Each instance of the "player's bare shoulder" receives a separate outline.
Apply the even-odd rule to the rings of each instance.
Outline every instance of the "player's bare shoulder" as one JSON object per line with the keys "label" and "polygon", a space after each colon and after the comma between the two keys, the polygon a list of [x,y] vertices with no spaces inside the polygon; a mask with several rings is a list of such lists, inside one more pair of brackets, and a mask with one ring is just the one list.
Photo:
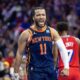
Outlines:
{"label": "player's bare shoulder", "polygon": [[58,33],[54,28],[50,27],[49,27],[52,34],[55,35],[53,34],[58,34]]}
{"label": "player's bare shoulder", "polygon": [[25,30],[20,34],[19,39],[21,41],[27,41],[31,35],[33,33],[29,30],[31,29],[27,29]]}
{"label": "player's bare shoulder", "polygon": [[49,27],[52,32],[57,30],[53,29],[55,28]]}
{"label": "player's bare shoulder", "polygon": [[50,27],[51,35],[53,39],[54,40],[58,40],[60,37],[58,33],[55,29]]}

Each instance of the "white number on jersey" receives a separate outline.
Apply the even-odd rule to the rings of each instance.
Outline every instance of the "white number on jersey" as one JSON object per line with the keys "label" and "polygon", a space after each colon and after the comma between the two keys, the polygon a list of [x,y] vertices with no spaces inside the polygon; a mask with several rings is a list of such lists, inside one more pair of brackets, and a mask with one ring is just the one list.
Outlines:
{"label": "white number on jersey", "polygon": [[70,49],[66,51],[68,51],[68,55],[69,63],[72,59],[73,53],[73,51],[74,50]]}

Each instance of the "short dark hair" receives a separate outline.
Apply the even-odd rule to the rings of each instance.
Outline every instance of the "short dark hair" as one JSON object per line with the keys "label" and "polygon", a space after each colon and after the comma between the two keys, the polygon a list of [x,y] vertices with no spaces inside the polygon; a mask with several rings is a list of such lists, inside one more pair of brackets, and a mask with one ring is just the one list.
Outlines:
{"label": "short dark hair", "polygon": [[35,14],[35,10],[40,9],[44,9],[45,11],[45,8],[43,7],[33,7],[31,14],[32,18]]}
{"label": "short dark hair", "polygon": [[57,31],[59,32],[68,31],[68,26],[67,22],[58,22],[56,26]]}

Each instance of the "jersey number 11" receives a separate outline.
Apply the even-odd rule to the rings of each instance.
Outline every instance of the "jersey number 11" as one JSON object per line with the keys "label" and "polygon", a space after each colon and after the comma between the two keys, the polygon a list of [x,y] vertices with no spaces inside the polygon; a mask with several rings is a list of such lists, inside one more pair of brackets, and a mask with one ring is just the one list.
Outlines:
{"label": "jersey number 11", "polygon": [[40,54],[42,55],[46,54],[46,44],[44,43],[45,44],[40,44]]}

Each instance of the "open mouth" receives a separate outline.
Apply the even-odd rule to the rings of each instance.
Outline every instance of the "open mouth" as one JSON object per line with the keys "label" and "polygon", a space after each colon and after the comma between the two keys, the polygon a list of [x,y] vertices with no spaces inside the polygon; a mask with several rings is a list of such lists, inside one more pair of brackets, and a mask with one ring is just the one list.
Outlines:
{"label": "open mouth", "polygon": [[38,22],[42,24],[45,22]]}
{"label": "open mouth", "polygon": [[42,23],[46,22],[43,20],[39,20],[38,22],[42,24]]}

